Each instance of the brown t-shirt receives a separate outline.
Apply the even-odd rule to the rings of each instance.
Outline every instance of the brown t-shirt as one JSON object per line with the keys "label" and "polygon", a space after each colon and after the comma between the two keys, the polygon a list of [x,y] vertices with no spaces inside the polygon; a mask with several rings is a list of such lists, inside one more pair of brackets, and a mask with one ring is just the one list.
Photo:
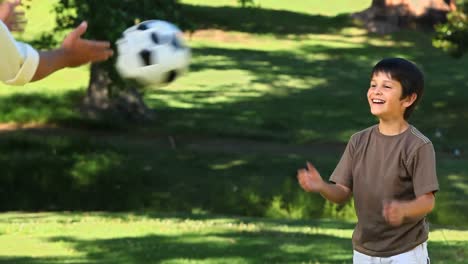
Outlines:
{"label": "brown t-shirt", "polygon": [[383,202],[391,200],[412,200],[421,195],[439,190],[436,173],[435,154],[433,146],[429,139],[420,133],[415,127],[411,126],[401,134],[393,136],[387,136],[380,133],[377,125],[354,134],[351,138],[340,161],[331,176],[330,181],[349,187],[353,193],[356,212],[358,219],[352,238],[354,249],[366,255],[381,257],[393,256],[410,250],[428,239],[428,225],[425,218],[406,220],[401,226],[395,227],[389,225],[382,216]]}

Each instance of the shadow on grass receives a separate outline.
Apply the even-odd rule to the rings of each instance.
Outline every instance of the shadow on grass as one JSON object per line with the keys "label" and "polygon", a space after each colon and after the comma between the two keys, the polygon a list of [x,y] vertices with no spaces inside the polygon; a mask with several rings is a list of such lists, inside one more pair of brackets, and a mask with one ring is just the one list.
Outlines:
{"label": "shadow on grass", "polygon": [[[190,212],[194,210],[219,213],[252,216],[263,216],[269,212],[269,216],[286,216],[294,212],[295,218],[310,215],[320,216],[324,202],[319,196],[309,196],[300,190],[294,177],[300,158],[279,156],[273,157],[252,154],[200,153],[182,149],[175,151],[171,149],[169,143],[146,139],[131,139],[119,136],[105,137],[13,133],[0,135],[0,165],[2,169],[2,176],[0,180],[0,200],[9,202],[1,203],[0,210],[4,211],[19,210],[140,210],[147,209],[165,212],[177,211]],[[275,208],[273,202],[274,198],[278,201]],[[277,167],[271,167],[272,161]]]}
{"label": "shadow on grass", "polygon": [[325,235],[313,235],[291,232],[261,231],[259,232],[231,232],[200,234],[187,234],[171,236],[164,236],[154,235],[142,237],[127,237],[115,239],[106,239],[90,241],[77,239],[72,237],[52,237],[51,242],[58,241],[68,243],[77,251],[85,255],[83,260],[71,258],[37,258],[33,259],[23,258],[0,258],[0,263],[29,263],[33,264],[40,263],[62,263],[67,260],[76,263],[158,263],[165,261],[171,261],[175,263],[187,261],[209,263],[300,263],[306,261],[325,263],[349,263],[351,259],[351,240]]}
{"label": "shadow on grass", "polygon": [[429,239],[428,246],[429,254],[431,258],[431,263],[440,263],[444,264],[459,263],[468,263],[467,259],[468,257],[468,241],[457,241],[435,242],[431,242]]}
{"label": "shadow on grass", "polygon": [[[71,237],[52,237],[49,241],[69,244],[73,251],[81,253],[84,257],[39,257],[35,258],[17,257],[0,257],[0,263],[35,264],[50,263],[48,264],[69,262],[78,263],[116,263],[120,264],[139,263],[160,263],[167,260],[173,263],[197,262],[208,263],[302,263],[306,262],[321,263],[350,263],[352,259],[352,251],[351,240],[334,236],[318,234],[307,234],[296,232],[284,232],[263,230],[252,232],[245,231],[241,232],[204,233],[198,234],[190,233],[169,236],[153,235],[141,237],[122,237],[114,239],[84,240]],[[429,250],[432,262],[437,263],[466,263],[468,243],[448,241],[446,242],[429,242]]]}
{"label": "shadow on grass", "polygon": [[30,122],[47,121],[52,123],[77,119],[80,116],[73,110],[78,104],[84,93],[80,91],[73,91],[65,94],[50,95],[38,92],[38,93],[15,94],[8,96],[0,97],[0,122]]}
{"label": "shadow on grass", "polygon": [[182,6],[182,13],[187,17],[191,23],[192,30],[209,29],[217,29],[229,31],[238,31],[252,33],[274,34],[278,35],[285,34],[303,34],[333,32],[338,32],[341,28],[352,25],[351,18],[347,15],[341,15],[334,17],[329,17],[318,15],[310,15],[294,12],[282,10],[274,10],[262,8],[253,8],[219,7],[213,7],[184,4]]}

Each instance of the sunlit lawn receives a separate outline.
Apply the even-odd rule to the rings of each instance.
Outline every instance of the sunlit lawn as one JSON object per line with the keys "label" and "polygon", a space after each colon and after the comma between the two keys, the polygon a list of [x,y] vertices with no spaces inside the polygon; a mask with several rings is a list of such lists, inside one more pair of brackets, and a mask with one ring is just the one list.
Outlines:
{"label": "sunlit lawn", "polygon": [[[0,215],[0,263],[36,264],[49,263],[160,263],[351,263],[352,253],[350,237],[352,232],[353,223],[326,220],[294,221],[238,217],[229,217],[206,215],[157,215],[145,213],[38,213],[34,214],[16,213],[8,213]],[[468,247],[466,240],[468,231],[452,229],[437,229],[430,234],[429,250],[433,263],[467,263]]]}
{"label": "sunlit lawn", "polygon": [[[371,1],[369,0],[341,1],[343,0],[330,0],[326,2],[305,1],[299,0],[291,0],[286,3],[286,2],[274,0],[254,0],[255,5],[264,8],[279,10],[284,10],[284,9],[296,12],[317,15],[321,15],[334,16],[343,13],[348,13],[354,10],[362,10],[366,8],[370,5]],[[218,7],[225,6],[238,7],[238,0],[218,0],[212,1],[190,0],[182,0],[181,3],[195,4]]]}

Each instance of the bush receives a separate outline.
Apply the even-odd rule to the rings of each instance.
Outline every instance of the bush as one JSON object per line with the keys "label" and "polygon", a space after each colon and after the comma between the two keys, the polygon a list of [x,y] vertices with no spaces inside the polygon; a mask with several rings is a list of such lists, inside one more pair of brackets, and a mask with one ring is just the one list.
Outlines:
{"label": "bush", "polygon": [[439,48],[448,53],[452,56],[458,58],[462,56],[466,52],[468,48],[468,19],[466,14],[462,11],[456,11],[448,14],[447,19],[447,23],[436,25],[436,35],[433,41],[433,45],[437,48]]}

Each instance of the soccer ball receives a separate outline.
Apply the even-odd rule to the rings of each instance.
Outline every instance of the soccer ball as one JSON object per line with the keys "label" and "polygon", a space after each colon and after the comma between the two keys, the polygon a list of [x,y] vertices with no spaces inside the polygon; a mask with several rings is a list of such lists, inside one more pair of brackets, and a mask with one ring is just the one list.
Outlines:
{"label": "soccer ball", "polygon": [[116,68],[122,77],[127,78],[134,79],[145,85],[158,86],[162,86],[172,82],[182,74],[188,70],[191,55],[189,47],[185,44],[182,38],[182,33],[178,27],[166,21],[158,20],[148,20],[126,29],[123,33],[123,37],[116,42],[118,53]]}

